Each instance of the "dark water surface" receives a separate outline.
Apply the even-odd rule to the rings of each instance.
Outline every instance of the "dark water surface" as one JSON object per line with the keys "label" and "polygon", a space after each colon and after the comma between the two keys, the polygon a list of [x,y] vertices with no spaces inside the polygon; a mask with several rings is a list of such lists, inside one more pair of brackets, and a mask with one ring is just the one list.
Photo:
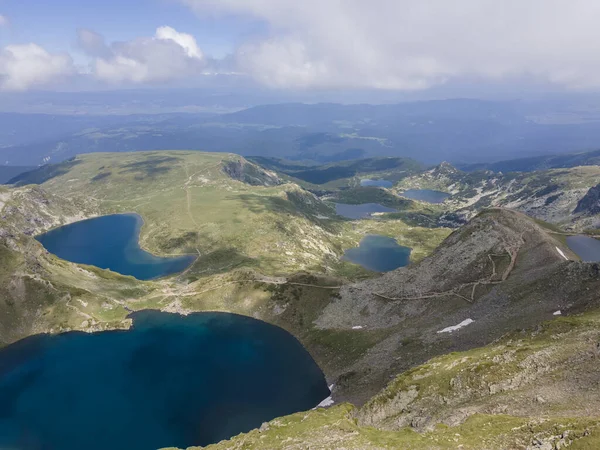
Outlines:
{"label": "dark water surface", "polygon": [[15,450],[152,450],[172,446],[183,448],[194,445],[207,445],[252,429],[273,418],[312,408],[330,394],[322,372],[308,353],[294,337],[282,329],[251,318],[226,313],[200,313],[186,317],[152,311],[134,313],[134,329],[127,331],[113,331],[90,334],[73,332],[55,336],[42,335],[29,338],[0,350],[0,448]]}
{"label": "dark water surface", "polygon": [[406,191],[401,194],[404,197],[411,199],[425,202],[435,204],[443,203],[447,198],[451,197],[451,194],[439,191],[422,189],[411,189]]}
{"label": "dark water surface", "polygon": [[85,220],[54,229],[37,237],[38,241],[50,252],[61,258],[75,263],[91,265],[104,269],[109,269],[120,274],[133,276],[141,280],[147,280],[170,275],[183,271],[195,260],[195,256],[190,255],[177,257],[157,257],[141,249],[139,245],[139,236],[143,221],[139,215],[133,214],[116,214]]}
{"label": "dark water surface", "polygon": [[600,262],[600,240],[587,236],[569,236],[566,238],[567,244],[571,250],[579,256],[584,262]]}
{"label": "dark water surface", "polygon": [[408,265],[410,261],[411,248],[400,246],[395,239],[378,235],[368,235],[360,242],[359,247],[347,250],[344,254],[343,259],[360,265],[367,269],[378,272],[387,272]]}
{"label": "dark water surface", "polygon": [[395,209],[386,207],[382,205],[374,203],[368,203],[355,205],[336,203],[336,213],[340,216],[345,217],[351,219],[357,219],[368,218],[374,213],[380,212],[385,213],[398,212]]}
{"label": "dark water surface", "polygon": [[393,186],[393,184],[391,181],[380,179],[376,180],[368,179],[362,179],[360,183],[362,187],[363,186],[369,186],[380,187],[389,188]]}

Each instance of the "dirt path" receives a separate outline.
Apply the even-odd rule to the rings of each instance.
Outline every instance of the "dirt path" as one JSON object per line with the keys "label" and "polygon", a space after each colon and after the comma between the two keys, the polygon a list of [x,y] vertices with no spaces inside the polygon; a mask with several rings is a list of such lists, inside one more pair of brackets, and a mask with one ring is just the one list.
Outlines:
{"label": "dirt path", "polygon": [[188,163],[184,167],[186,173],[187,179],[184,185],[184,188],[186,192],[187,212],[190,219],[195,226],[199,228],[199,225],[194,218],[191,210],[192,198],[191,194],[190,185],[193,179],[196,174],[190,176],[189,172]]}

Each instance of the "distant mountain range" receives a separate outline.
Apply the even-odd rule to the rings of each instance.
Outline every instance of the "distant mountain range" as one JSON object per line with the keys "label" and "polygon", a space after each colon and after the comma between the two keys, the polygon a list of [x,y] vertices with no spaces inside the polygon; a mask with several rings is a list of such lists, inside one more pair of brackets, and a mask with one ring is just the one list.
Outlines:
{"label": "distant mountain range", "polygon": [[579,166],[600,165],[600,149],[595,151],[557,155],[553,155],[525,158],[489,163],[458,165],[456,166],[465,171],[490,170],[496,172],[528,172],[540,170],[559,168],[570,168]]}
{"label": "distant mountain range", "polygon": [[65,160],[77,154],[95,152],[126,152],[142,150],[181,149],[236,153],[246,156],[276,157],[322,164],[351,159],[389,156],[412,158],[429,165],[447,161],[457,164],[486,164],[518,157],[541,158],[547,155],[599,148],[600,130],[596,116],[571,115],[566,119],[553,113],[555,106],[534,106],[521,102],[498,102],[478,100],[456,99],[451,100],[404,103],[389,105],[345,105],[329,103],[313,104],[292,103],[258,106],[227,114],[166,114],[119,116],[60,116],[5,113],[0,122],[0,161],[12,165],[37,165]]}

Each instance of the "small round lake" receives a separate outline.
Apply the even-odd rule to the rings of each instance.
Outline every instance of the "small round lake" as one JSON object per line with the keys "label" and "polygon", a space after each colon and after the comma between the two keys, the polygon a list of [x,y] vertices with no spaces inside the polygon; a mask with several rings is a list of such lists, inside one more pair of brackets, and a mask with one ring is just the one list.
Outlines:
{"label": "small round lake", "polygon": [[589,262],[600,262],[600,240],[587,236],[580,235],[578,236],[569,236],[566,238],[567,244],[572,251],[580,257],[582,261]]}
{"label": "small round lake", "polygon": [[357,248],[348,249],[341,259],[358,264],[367,269],[377,272],[388,272],[407,265],[410,263],[411,248],[400,246],[395,239],[384,236],[376,235],[366,235]]}
{"label": "small round lake", "polygon": [[371,179],[362,179],[360,183],[362,187],[363,186],[368,186],[379,187],[390,188],[394,185],[391,181],[380,179],[375,180]]}
{"label": "small round lake", "polygon": [[133,276],[138,279],[145,280],[153,279],[170,275],[183,271],[197,258],[191,255],[176,257],[158,257],[141,249],[139,245],[140,230],[143,224],[142,218],[136,214],[116,214],[89,219],[54,229],[41,235],[36,238],[48,251],[65,260],[76,263],[91,265],[104,269],[109,269],[120,274]]}
{"label": "small round lake", "polygon": [[436,204],[442,203],[452,195],[441,191],[421,189],[410,189],[400,194],[402,196],[410,199],[429,203]]}
{"label": "small round lake", "polygon": [[337,203],[335,204],[336,210],[336,214],[343,217],[351,219],[362,219],[371,217],[373,213],[386,213],[397,212],[397,210],[374,203],[369,203],[354,205]]}
{"label": "small round lake", "polygon": [[111,331],[92,334],[73,332],[53,336],[41,335],[28,338],[0,350],[0,448],[15,450],[105,450],[109,449],[150,450],[167,447],[205,446],[247,431],[277,417],[313,408],[330,394],[323,374],[309,354],[295,338],[281,328],[247,317],[223,313],[198,313],[186,317],[152,311],[133,313],[134,325],[129,331]]}

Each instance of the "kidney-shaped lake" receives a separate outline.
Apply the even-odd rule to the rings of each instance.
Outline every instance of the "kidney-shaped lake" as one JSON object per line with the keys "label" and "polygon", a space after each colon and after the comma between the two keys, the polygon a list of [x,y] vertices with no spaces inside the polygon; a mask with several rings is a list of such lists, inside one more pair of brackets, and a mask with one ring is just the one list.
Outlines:
{"label": "kidney-shaped lake", "polygon": [[50,252],[63,259],[75,263],[91,265],[104,269],[109,269],[120,274],[133,276],[141,280],[147,280],[166,276],[183,271],[195,260],[195,256],[190,255],[175,257],[158,257],[141,249],[139,245],[139,234],[144,221],[138,214],[117,214],[88,219],[54,229],[37,237],[38,241]]}
{"label": "kidney-shaped lake", "polygon": [[127,331],[113,331],[90,334],[74,332],[54,336],[44,335],[31,337],[0,350],[0,448],[16,450],[104,450],[108,449],[153,450],[166,447],[204,446],[250,430],[273,418],[312,408],[330,394],[323,374],[309,354],[294,337],[282,329],[251,318],[226,313],[203,313],[186,316],[146,311],[133,314],[134,327]]}

